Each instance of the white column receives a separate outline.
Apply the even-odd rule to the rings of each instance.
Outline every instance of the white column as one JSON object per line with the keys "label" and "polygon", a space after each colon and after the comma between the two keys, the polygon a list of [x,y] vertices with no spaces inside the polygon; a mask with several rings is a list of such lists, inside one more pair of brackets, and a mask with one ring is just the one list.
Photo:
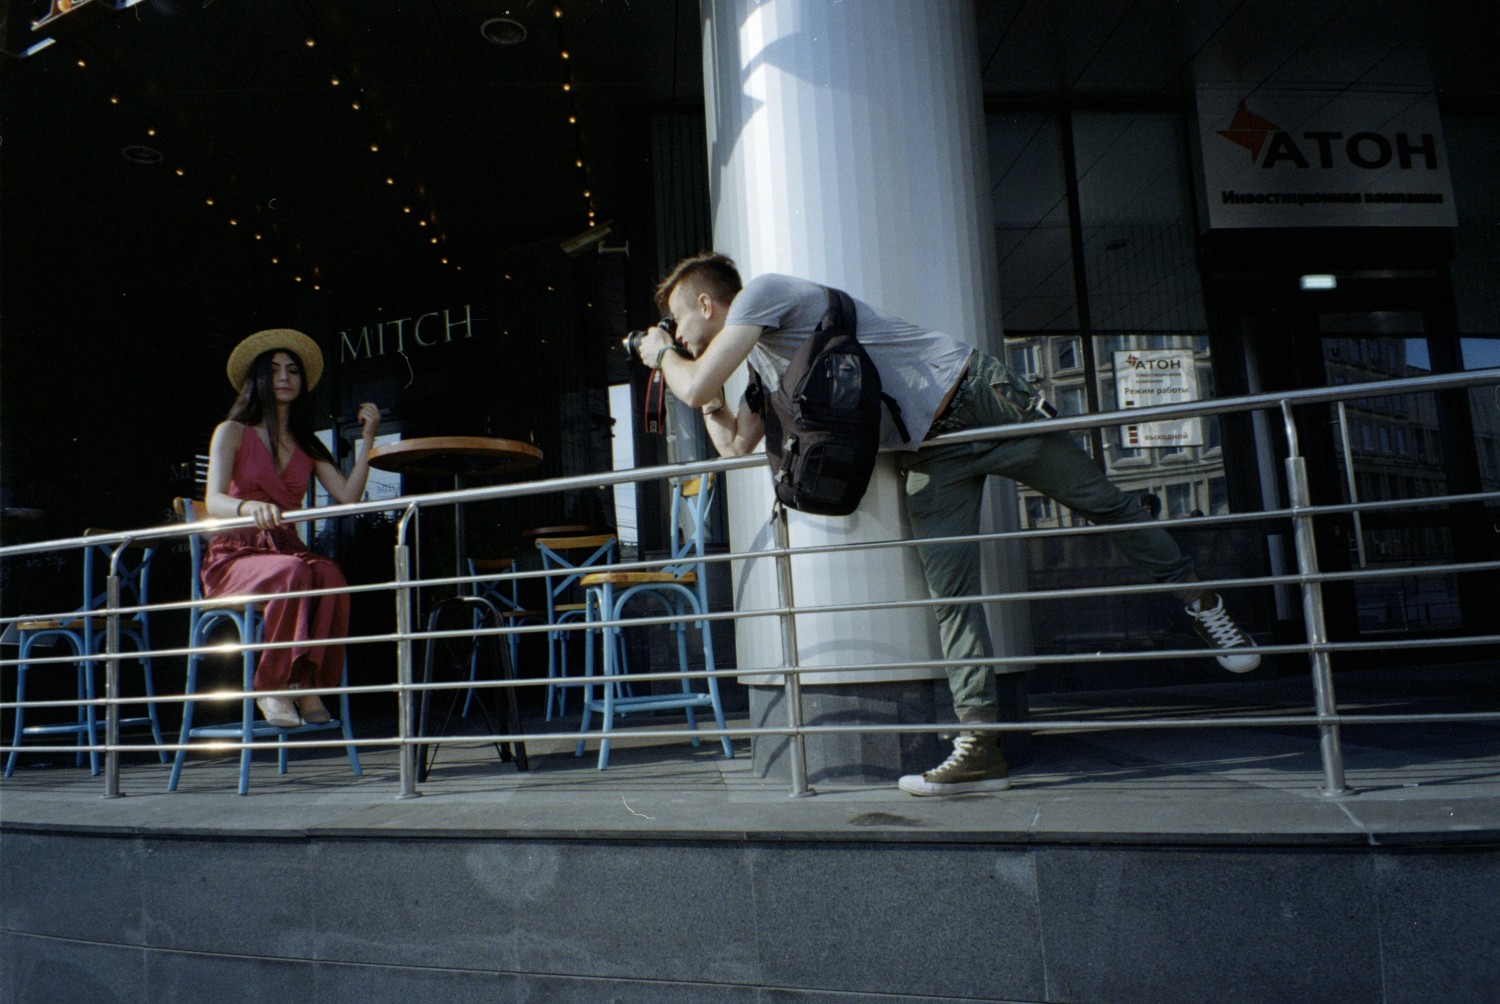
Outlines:
{"label": "white column", "polygon": [[[991,203],[972,0],[702,0],[711,197],[716,249],[735,258],[745,279],[774,270],[837,286],[883,309],[997,353],[1001,343]],[[798,617],[803,666],[919,661],[938,657],[932,613],[922,609]],[[796,559],[794,574],[799,607],[926,596],[919,563],[910,548]],[[859,512],[843,519],[792,515],[792,543],[798,546],[909,537],[896,466],[886,457]],[[731,540],[737,551],[769,538],[770,484],[760,468],[730,478]],[[737,629],[739,665],[746,670],[783,664],[775,619],[741,620]],[[774,569],[766,560],[736,567],[736,601],[742,610],[776,605]],[[908,670],[807,675],[808,683],[904,679],[941,674]],[[1017,650],[1014,632],[1026,619],[990,612],[1000,651]]]}

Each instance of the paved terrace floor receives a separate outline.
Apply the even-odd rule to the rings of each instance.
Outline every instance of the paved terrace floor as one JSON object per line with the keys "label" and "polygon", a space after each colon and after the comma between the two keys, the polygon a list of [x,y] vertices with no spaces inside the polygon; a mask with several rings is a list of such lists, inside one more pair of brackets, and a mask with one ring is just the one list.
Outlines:
{"label": "paved terrace floor", "polygon": [[[277,776],[272,753],[258,753],[247,798],[234,795],[238,757],[193,756],[177,793],[166,793],[167,767],[134,754],[121,767],[122,798],[103,799],[103,782],[58,754],[52,767],[28,755],[13,778],[0,784],[0,825],[13,830],[260,836],[432,836],[725,841],[797,840],[1010,843],[1317,845],[1492,843],[1500,839],[1500,723],[1485,722],[1348,727],[1342,731],[1349,796],[1325,797],[1315,729],[1238,727],[1076,732],[1038,734],[1031,761],[1017,770],[1009,792],[949,798],[914,798],[889,787],[815,784],[815,795],[793,799],[786,782],[754,777],[747,739],[727,761],[709,740],[696,750],[682,741],[621,739],[606,772],[597,771],[593,754],[575,759],[569,743],[532,741],[528,773],[500,763],[492,746],[445,746],[418,798],[399,800],[397,761],[392,748],[363,748],[364,776],[352,778],[341,749],[293,752],[287,776]],[[1311,701],[1308,681],[1289,677],[1174,688],[1032,696],[1033,719],[1239,716],[1308,712]],[[1500,672],[1471,668],[1342,674],[1336,679],[1344,712],[1500,711]],[[389,724],[360,722],[365,735]]]}

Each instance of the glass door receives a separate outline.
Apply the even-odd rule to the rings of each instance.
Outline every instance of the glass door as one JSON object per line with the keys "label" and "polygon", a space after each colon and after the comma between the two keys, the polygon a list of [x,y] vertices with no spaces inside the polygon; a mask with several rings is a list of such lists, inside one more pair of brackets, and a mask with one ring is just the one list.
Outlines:
{"label": "glass door", "polygon": [[[1341,568],[1383,573],[1355,582],[1342,600],[1353,608],[1341,611],[1361,636],[1392,633],[1445,631],[1463,626],[1458,576],[1440,573],[1383,574],[1397,570],[1453,562],[1455,553],[1454,530],[1444,509],[1400,508],[1353,512],[1343,533],[1344,554],[1333,556]],[[1436,394],[1362,396],[1329,407],[1326,449],[1331,456],[1334,477],[1323,479],[1321,502],[1364,504],[1443,497],[1451,492],[1445,459],[1442,414]],[[1426,317],[1422,310],[1333,310],[1315,311],[1314,319],[1324,382],[1331,386],[1422,376],[1433,372]]]}
{"label": "glass door", "polygon": [[[1500,488],[1500,399],[1490,390],[1391,395],[1365,394],[1342,403],[1299,406],[1295,411],[1313,504],[1360,506],[1352,512],[1320,516],[1316,523],[1320,568],[1328,573],[1353,573],[1323,586],[1329,632],[1334,639],[1372,641],[1487,631],[1495,616],[1496,575],[1449,571],[1441,567],[1492,557],[1500,550],[1500,507],[1423,501]],[[1230,367],[1217,374],[1224,393],[1263,393],[1379,382],[1500,365],[1500,338],[1458,338],[1451,286],[1441,271],[1424,272],[1340,275],[1334,290],[1300,290],[1295,276],[1244,273],[1212,277],[1218,356],[1243,358],[1243,371]],[[1223,422],[1225,454],[1242,460],[1225,466],[1230,499],[1269,509],[1285,505],[1284,441],[1278,416],[1267,413]],[[1275,589],[1276,625],[1288,640],[1301,637],[1301,602],[1294,585]],[[1452,650],[1416,651],[1409,649],[1341,654],[1340,666],[1452,656]],[[1291,535],[1272,528],[1265,539],[1274,572],[1293,573],[1296,565]]]}

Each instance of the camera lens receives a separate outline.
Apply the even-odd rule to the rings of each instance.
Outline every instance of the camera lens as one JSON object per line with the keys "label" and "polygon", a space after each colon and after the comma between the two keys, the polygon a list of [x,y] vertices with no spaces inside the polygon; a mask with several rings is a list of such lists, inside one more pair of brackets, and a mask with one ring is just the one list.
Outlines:
{"label": "camera lens", "polygon": [[[636,330],[628,333],[621,342],[627,358],[630,362],[643,365],[644,361],[641,355],[641,344],[648,331],[645,330]],[[675,337],[677,328],[675,320],[670,317],[664,317],[656,324],[670,337]]]}

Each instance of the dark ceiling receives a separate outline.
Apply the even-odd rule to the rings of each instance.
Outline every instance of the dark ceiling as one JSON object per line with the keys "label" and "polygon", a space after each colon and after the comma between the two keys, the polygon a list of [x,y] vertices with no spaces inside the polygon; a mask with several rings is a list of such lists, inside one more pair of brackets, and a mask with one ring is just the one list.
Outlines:
{"label": "dark ceiling", "polygon": [[[86,0],[39,32],[28,26],[50,10],[45,0],[0,0],[9,7],[0,48],[14,55],[47,36],[57,43],[23,60],[0,55],[0,237],[29,259],[66,260],[129,288],[235,296],[255,287],[258,298],[350,289],[433,268],[474,267],[500,248],[571,236],[608,220],[619,235],[650,228],[650,115],[702,107],[699,5],[695,0],[392,0],[358,3],[323,0],[147,0],[118,11],[106,0]],[[1488,0],[1437,4],[1397,0],[976,0],[976,42],[991,101],[1152,99],[1185,105],[1195,78],[1277,86],[1407,86],[1426,80],[1444,96],[1496,96],[1500,77],[1490,50],[1500,34],[1500,5]]]}
{"label": "dark ceiling", "polygon": [[[152,0],[84,23],[92,1],[54,22],[57,45],[3,67],[5,237],[24,236],[53,253],[76,250],[77,235],[88,234],[111,257],[129,256],[164,277],[187,267],[195,285],[336,290],[398,272],[475,264],[497,247],[570,236],[621,214],[633,202],[648,113],[702,100],[695,2],[602,3],[471,0],[325,4],[308,0]],[[10,24],[8,48],[27,34]]]}

